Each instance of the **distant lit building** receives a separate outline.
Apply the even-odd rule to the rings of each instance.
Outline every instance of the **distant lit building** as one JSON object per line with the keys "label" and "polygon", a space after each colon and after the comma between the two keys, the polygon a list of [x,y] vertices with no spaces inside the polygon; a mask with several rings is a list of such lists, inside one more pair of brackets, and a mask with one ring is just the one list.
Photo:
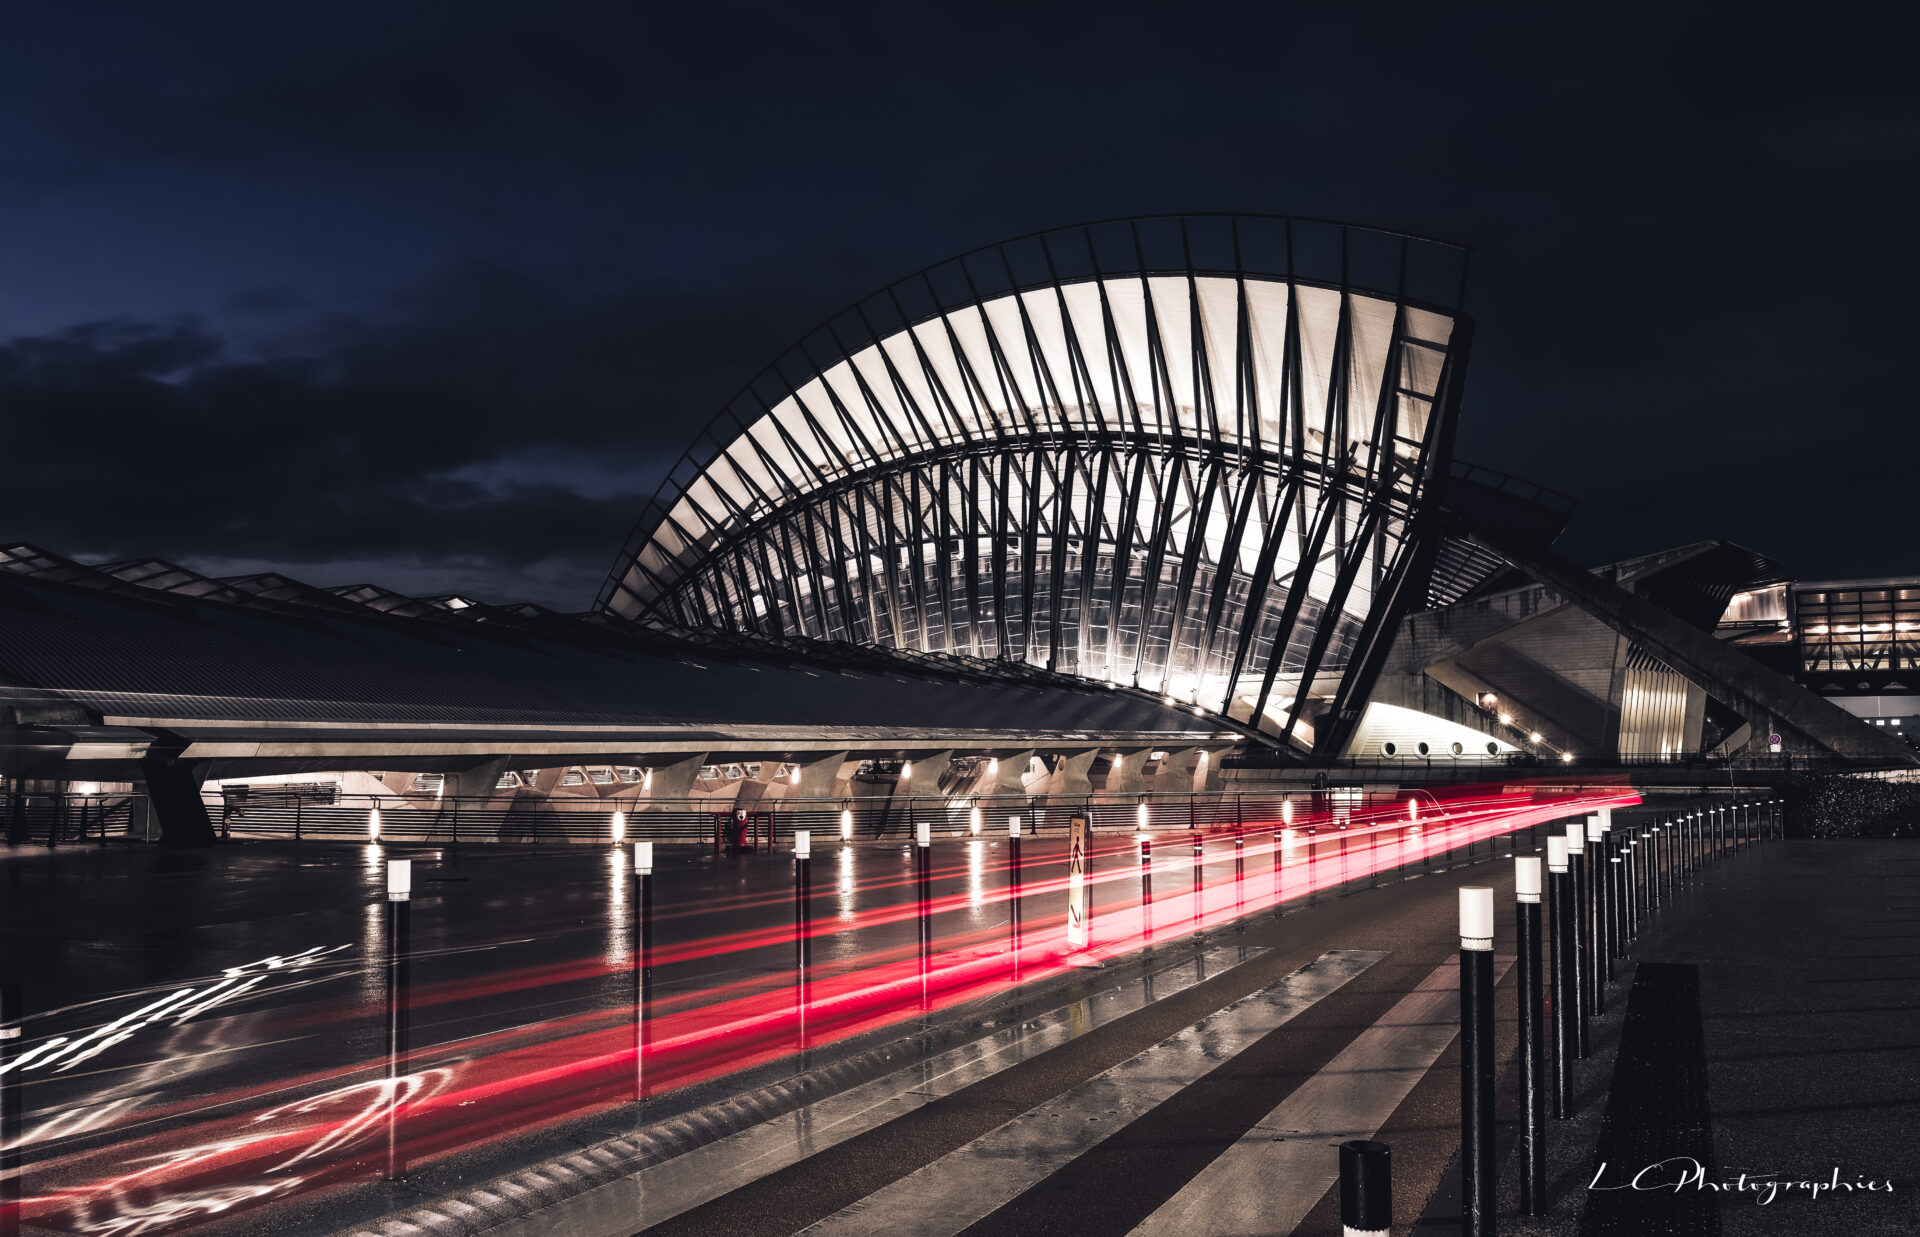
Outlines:
{"label": "distant lit building", "polygon": [[1920,575],[1844,580],[1783,581],[1734,596],[1716,633],[1870,724],[1913,740],[1920,740]]}

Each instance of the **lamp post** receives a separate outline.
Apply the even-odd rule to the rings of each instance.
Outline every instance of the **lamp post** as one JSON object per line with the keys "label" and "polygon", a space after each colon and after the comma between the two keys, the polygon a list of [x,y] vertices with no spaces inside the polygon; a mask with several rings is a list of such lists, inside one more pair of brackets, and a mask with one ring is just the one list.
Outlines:
{"label": "lamp post", "polygon": [[1022,873],[1021,852],[1021,822],[1019,816],[1010,816],[1008,824],[1009,854],[1008,880],[1009,884],[1010,937],[1012,978],[1016,984],[1019,980],[1022,929],[1021,924]]}
{"label": "lamp post", "polygon": [[917,885],[919,909],[919,967],[922,1011],[928,1010],[930,1002],[930,963],[932,936],[931,915],[930,822],[920,821],[916,826]]}
{"label": "lamp post", "polygon": [[0,983],[0,1237],[17,1237],[20,1231],[20,1200],[23,1193],[20,1153],[21,1099],[22,1089],[17,1078],[17,1070],[10,1068],[23,1032],[22,1023],[24,1014],[21,985]]}
{"label": "lamp post", "polygon": [[394,1181],[405,1173],[403,1140],[404,1104],[403,1092],[409,1071],[410,1039],[410,897],[412,881],[411,860],[397,859],[388,861],[387,887],[386,1082],[388,1105],[386,1116],[386,1178]]}
{"label": "lamp post", "polygon": [[653,844],[648,840],[633,843],[633,866],[639,893],[634,902],[631,928],[633,968],[633,1030],[635,1061],[635,1102],[640,1103],[645,1101],[645,1061],[650,1033],[650,1014],[652,994],[652,932]]}
{"label": "lamp post", "polygon": [[800,830],[794,833],[795,881],[795,1005],[798,1048],[804,1053],[808,1049],[807,1028],[807,1015],[809,1004],[810,953],[810,866],[811,858],[810,831]]}
{"label": "lamp post", "polygon": [[1141,897],[1143,941],[1151,941],[1153,929],[1152,913],[1151,850],[1151,835],[1141,832],[1137,837],[1141,882]]}
{"label": "lamp post", "polygon": [[1587,909],[1588,893],[1585,869],[1585,822],[1571,822],[1566,827],[1567,858],[1572,895],[1570,901],[1573,920],[1574,962],[1578,1033],[1578,1057],[1583,1060],[1588,1053],[1589,1041],[1588,1019],[1592,1009],[1593,970]]}
{"label": "lamp post", "polygon": [[1523,1141],[1522,1210],[1529,1215],[1539,1215],[1545,1210],[1545,1182],[1544,1127],[1547,1088],[1542,951],[1542,862],[1536,855],[1515,858],[1516,938],[1519,966],[1518,1008],[1524,1106]]}
{"label": "lamp post", "polygon": [[1550,940],[1552,1008],[1554,1028],[1554,1084],[1552,1092],[1552,1116],[1561,1120],[1571,1116],[1573,1091],[1573,1062],[1579,1054],[1577,1022],[1578,1018],[1577,947],[1575,939],[1574,886],[1569,867],[1568,838],[1550,835],[1547,840],[1547,863],[1550,881]]}
{"label": "lamp post", "polygon": [[1494,926],[1493,891],[1490,887],[1466,886],[1459,889],[1459,905],[1462,1060],[1461,1118],[1463,1233],[1468,1237],[1492,1237],[1495,1229],[1494,1099],[1493,942]]}

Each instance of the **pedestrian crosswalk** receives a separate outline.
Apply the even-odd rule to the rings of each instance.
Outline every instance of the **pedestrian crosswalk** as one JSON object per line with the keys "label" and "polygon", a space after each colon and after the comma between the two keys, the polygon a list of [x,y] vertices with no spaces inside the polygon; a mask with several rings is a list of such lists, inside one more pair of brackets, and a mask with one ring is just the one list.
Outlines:
{"label": "pedestrian crosswalk", "polygon": [[[1038,1068],[1094,1029],[1113,1026],[1264,955],[1264,949],[1213,948],[1017,1023],[679,1154],[641,1155],[635,1169],[509,1219],[497,1213],[512,1184],[488,1183],[486,1225],[476,1208],[445,1205],[367,1230],[363,1237],[482,1231],[491,1237],[563,1232],[580,1237],[754,1233],[827,1237],[952,1237],[958,1233],[1030,1232],[1036,1193],[1114,1177],[1115,1135],[1131,1127],[1131,1145],[1166,1146],[1174,1108],[1214,1112],[1209,1094],[1239,1093],[1243,1074],[1261,1078],[1307,1034],[1324,1045],[1273,1089],[1271,1109],[1256,1119],[1264,1096],[1255,1088],[1232,1127],[1156,1170],[1124,1219],[1117,1205],[1088,1231],[1120,1237],[1289,1237],[1337,1181],[1336,1143],[1376,1135],[1448,1048],[1459,1028],[1458,961],[1382,968],[1383,979],[1354,984],[1393,955],[1374,950],[1334,949],[1265,984],[1257,975],[1238,989],[1245,994],[1182,1028],[1091,1076],[1032,1092],[1009,1081],[995,1100],[975,1107],[993,1114],[945,1141],[891,1137],[896,1127],[926,1121],[939,1105],[962,1104],[1011,1070]],[[568,1178],[568,1166],[554,1163],[522,1184],[530,1195]],[[1287,1026],[1337,995],[1340,1001],[1300,1033]],[[799,1187],[795,1175],[826,1185]]]}
{"label": "pedestrian crosswalk", "polygon": [[806,1237],[873,1237],[911,1233],[932,1237],[948,1237],[1001,1206],[1354,978],[1386,955],[1365,951],[1332,951],[1271,986],[1228,1007],[856,1203],[804,1230]]}
{"label": "pedestrian crosswalk", "polygon": [[[1230,1234],[1290,1234],[1337,1179],[1337,1163],[1329,1147],[1348,1140],[1372,1138],[1445,1050],[1460,1028],[1457,962],[1449,961],[1439,967],[1313,1076],[1281,1101],[1269,1114],[1138,1227],[1131,1237],[1225,1237]],[[1512,959],[1496,959],[1496,973],[1504,973]]]}

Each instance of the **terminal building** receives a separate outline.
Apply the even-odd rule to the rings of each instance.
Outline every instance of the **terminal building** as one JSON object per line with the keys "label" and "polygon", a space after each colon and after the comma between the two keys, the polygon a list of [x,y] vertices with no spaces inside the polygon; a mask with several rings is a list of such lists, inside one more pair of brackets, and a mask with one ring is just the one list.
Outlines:
{"label": "terminal building", "polygon": [[927,268],[838,314],[773,362],[700,431],[641,515],[592,608],[576,615],[460,597],[409,598],[369,584],[317,587],[274,574],[214,579],[159,560],[84,565],[33,545],[0,550],[0,756],[17,825],[22,801],[87,785],[145,792],[169,837],[208,836],[207,805],[266,786],[386,788],[409,802],[531,797],[651,805],[710,799],[1214,793],[1260,780],[1366,783],[1688,768],[1910,767],[1920,580],[1797,583],[1762,553],[1710,540],[1587,571],[1554,555],[1571,500],[1453,458],[1475,323],[1464,309],[1467,250],[1444,242],[1329,223],[1266,217],[1193,216],[1105,222],[1015,239]]}

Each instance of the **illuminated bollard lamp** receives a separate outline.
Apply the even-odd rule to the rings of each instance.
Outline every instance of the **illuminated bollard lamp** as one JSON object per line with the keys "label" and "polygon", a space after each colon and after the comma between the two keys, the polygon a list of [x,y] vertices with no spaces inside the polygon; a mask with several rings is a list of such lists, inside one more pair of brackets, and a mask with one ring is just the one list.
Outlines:
{"label": "illuminated bollard lamp", "polygon": [[1547,850],[1550,902],[1551,1011],[1554,1028],[1554,1083],[1552,1091],[1552,1117],[1563,1120],[1571,1115],[1574,1077],[1573,1064],[1579,1053],[1578,1024],[1578,993],[1573,883],[1569,869],[1568,841],[1564,836],[1548,836]]}
{"label": "illuminated bollard lamp", "polygon": [[1516,938],[1519,968],[1518,1003],[1523,1102],[1521,1203],[1524,1214],[1537,1215],[1544,1213],[1546,1193],[1544,1131],[1547,1086],[1542,949],[1542,862],[1536,855],[1515,858]]}
{"label": "illuminated bollard lamp", "polygon": [[398,859],[387,862],[386,1050],[387,1054],[385,1081],[387,1093],[385,1175],[391,1181],[399,1178],[405,1173],[404,1134],[405,1104],[404,1089],[408,1082],[410,1049],[410,901],[412,882],[411,860]]}
{"label": "illuminated bollard lamp", "polygon": [[1461,1036],[1462,1231],[1465,1237],[1491,1237],[1495,1230],[1497,1169],[1494,1158],[1494,971],[1493,960],[1494,914],[1493,889],[1482,886],[1465,886],[1459,889]]}

